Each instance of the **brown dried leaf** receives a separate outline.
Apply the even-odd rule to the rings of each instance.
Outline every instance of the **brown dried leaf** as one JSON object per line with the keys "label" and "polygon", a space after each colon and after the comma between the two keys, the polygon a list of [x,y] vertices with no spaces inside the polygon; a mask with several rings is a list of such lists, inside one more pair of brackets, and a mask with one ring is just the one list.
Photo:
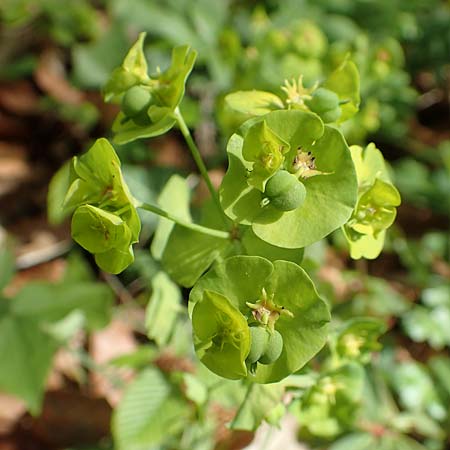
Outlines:
{"label": "brown dried leaf", "polygon": [[39,97],[35,91],[31,83],[28,81],[20,80],[22,81],[11,82],[0,85],[0,105],[5,109],[18,115],[32,114],[38,111],[39,107]]}
{"label": "brown dried leaf", "polygon": [[34,75],[37,84],[42,90],[52,97],[61,102],[76,105],[81,104],[84,98],[84,93],[72,86],[66,78],[66,71],[59,52],[51,48],[47,48],[41,53],[36,71]]}
{"label": "brown dried leaf", "polygon": [[[138,347],[130,325],[115,317],[106,328],[95,333],[91,336],[90,343],[91,354],[92,358],[97,364],[102,365],[119,356],[132,352]],[[105,397],[109,404],[113,406],[117,405],[122,395],[122,390],[113,381],[113,377],[108,377],[105,372],[96,371],[92,373],[91,377],[93,392],[98,396]],[[121,381],[126,382],[132,378],[133,374],[132,370],[114,370],[114,377],[118,377]]]}

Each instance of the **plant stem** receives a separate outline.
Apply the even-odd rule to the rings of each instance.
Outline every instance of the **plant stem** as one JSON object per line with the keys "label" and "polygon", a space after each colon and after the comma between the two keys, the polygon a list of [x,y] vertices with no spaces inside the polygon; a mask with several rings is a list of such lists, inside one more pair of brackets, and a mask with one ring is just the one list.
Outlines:
{"label": "plant stem", "polygon": [[251,382],[247,382],[247,389],[243,400],[240,405],[232,422],[231,423],[230,427],[232,428],[235,422],[244,406],[252,391],[254,387],[255,383],[250,381]]}
{"label": "plant stem", "polygon": [[212,197],[216,205],[225,224],[229,226],[228,220],[223,211],[217,192],[214,187],[209,176],[207,169],[204,163],[198,148],[195,143],[180,111],[178,107],[173,111],[181,132],[191,152],[193,158],[200,172],[206,183]]}
{"label": "plant stem", "polygon": [[168,212],[156,206],[146,203],[141,202],[136,205],[138,209],[139,208],[156,214],[160,216],[168,219],[184,227],[212,236],[219,238],[226,239],[230,239],[230,233],[220,230],[213,229],[196,224],[175,216]]}

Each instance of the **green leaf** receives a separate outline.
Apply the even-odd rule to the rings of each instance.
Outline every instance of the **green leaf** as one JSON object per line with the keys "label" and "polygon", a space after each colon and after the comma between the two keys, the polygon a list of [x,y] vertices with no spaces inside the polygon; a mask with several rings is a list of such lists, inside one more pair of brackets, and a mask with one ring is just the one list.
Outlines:
{"label": "green leaf", "polygon": [[188,310],[192,311],[196,303],[202,299],[205,290],[216,292],[224,296],[245,316],[251,317],[251,311],[246,302],[255,302],[262,297],[263,287],[269,296],[274,295],[273,300],[276,305],[283,306],[292,313],[293,317],[281,315],[275,324],[275,329],[281,333],[284,343],[283,351],[279,359],[274,363],[266,366],[258,364],[255,374],[248,374],[248,380],[260,383],[272,383],[280,380],[304,366],[324,345],[327,335],[327,323],[330,318],[328,308],[318,295],[312,282],[304,271],[300,267],[293,263],[285,261],[276,261],[272,263],[264,258],[253,256],[233,256],[216,265],[199,280],[191,291]]}
{"label": "green leaf", "polygon": [[15,263],[14,258],[12,254],[5,245],[0,242],[0,294],[3,289],[9,282],[12,278],[14,274],[15,270]]}
{"label": "green leaf", "polygon": [[440,385],[444,388],[446,392],[448,397],[450,397],[450,359],[445,356],[436,356],[431,358],[428,362],[428,364],[435,378],[439,381]]}
{"label": "green leaf", "polygon": [[161,263],[164,268],[171,278],[184,287],[191,287],[208,268],[211,264],[230,248],[231,243],[225,239],[221,239],[177,225],[173,229],[163,253]]}
{"label": "green leaf", "polygon": [[440,400],[434,383],[424,366],[414,361],[408,361],[398,365],[394,365],[393,370],[389,373],[392,383],[400,398],[400,402],[406,409],[418,412],[422,411],[426,412],[436,420],[440,421],[444,419],[446,415],[446,409]]}
{"label": "green leaf", "polygon": [[376,448],[378,443],[376,437],[369,433],[361,432],[354,432],[343,437],[339,439],[329,447],[329,450],[372,450]]}
{"label": "green leaf", "polygon": [[128,39],[122,26],[116,23],[111,26],[100,38],[91,43],[75,45],[72,50],[73,74],[76,83],[84,88],[91,88],[97,89],[107,81],[111,72],[120,62],[121,55],[125,53],[127,48]]}
{"label": "green leaf", "polygon": [[247,375],[245,361],[250,349],[250,332],[246,319],[241,313],[224,295],[208,290],[204,290],[202,298],[197,301],[192,312],[192,322],[195,350],[201,362],[213,372],[226,378],[233,379],[240,379]]}
{"label": "green leaf", "polygon": [[[178,175],[173,175],[167,182],[159,196],[157,202],[160,207],[166,211],[180,218],[190,222],[191,216],[189,208],[190,196],[190,189],[186,180]],[[155,232],[151,246],[151,251],[152,255],[156,260],[160,260],[168,241],[171,232],[176,224],[172,221],[161,217],[157,228]]]}
{"label": "green leaf", "polygon": [[51,367],[53,357],[58,345],[57,341],[48,334],[41,330],[40,326],[33,316],[29,317],[22,317],[7,314],[0,316],[0,354],[4,355],[0,369],[0,389],[24,399],[32,415],[39,415],[47,375]]}
{"label": "green leaf", "polygon": [[158,272],[152,280],[152,294],[146,310],[146,318],[145,322],[148,336],[152,339],[160,346],[167,345],[172,335],[178,314],[181,308],[181,294],[177,285],[172,282],[164,272]]}
{"label": "green leaf", "polygon": [[255,431],[266,417],[276,406],[282,402],[282,396],[284,392],[284,387],[279,384],[266,385],[250,384],[247,393],[236,415],[230,425],[230,429],[238,429],[242,430]]}
{"label": "green leaf", "polygon": [[111,130],[114,132],[114,142],[121,145],[141,138],[148,138],[158,136],[163,134],[170,130],[175,125],[176,121],[171,115],[171,111],[167,109],[167,114],[155,122],[147,126],[140,126],[131,121],[124,122],[126,118],[123,113],[119,113],[114,122]]}
{"label": "green leaf", "polygon": [[333,91],[338,95],[340,100],[348,102],[341,105],[342,113],[338,121],[339,124],[347,120],[356,114],[359,110],[360,98],[360,83],[358,70],[355,64],[347,58],[336,70],[331,73],[324,84],[324,87]]}
{"label": "green leaf", "polygon": [[416,305],[402,317],[402,324],[407,334],[416,342],[428,342],[434,349],[441,349],[446,346],[450,345],[450,284],[446,284],[433,288],[429,288],[423,291],[423,301],[426,306]]}
{"label": "green leaf", "polygon": [[290,261],[300,265],[303,258],[303,249],[288,249],[274,246],[262,240],[255,235],[250,226],[243,233],[241,241],[247,254],[252,256],[260,256],[272,261],[281,260]]}
{"label": "green leaf", "polygon": [[186,404],[178,397],[169,383],[157,369],[149,368],[140,373],[138,377],[127,387],[123,398],[114,412],[112,420],[112,433],[118,450],[143,450],[157,447],[171,435],[178,433],[185,425],[188,415]]}
{"label": "green leaf", "polygon": [[306,200],[298,209],[284,213],[270,206],[261,206],[262,194],[247,184],[247,172],[253,168],[242,156],[242,138],[236,135],[232,136],[228,144],[229,166],[220,190],[221,201],[225,212],[230,218],[240,223],[252,226],[254,232],[259,238],[272,245],[287,248],[299,248],[310,244],[324,237],[347,221],[353,210],[357,196],[356,176],[349,150],[342,135],[336,129],[326,126],[324,131],[323,125],[316,115],[298,110],[273,112],[263,117],[269,128],[284,140],[290,144],[290,152],[286,155],[285,166],[289,169],[295,160],[299,147],[303,152],[311,151],[315,158],[318,170],[327,174],[308,177],[302,180],[306,189]]}
{"label": "green leaf", "polygon": [[103,327],[109,322],[113,297],[113,293],[105,284],[88,282],[67,282],[57,285],[44,282],[36,282],[25,285],[11,302],[11,309],[15,316],[30,320],[35,320],[41,322],[56,322],[64,318],[73,311],[81,311],[85,318],[89,329],[95,329]]}
{"label": "green leaf", "polygon": [[251,91],[237,91],[227,95],[224,100],[228,106],[235,111],[251,116],[257,116],[266,114],[274,110],[284,109],[284,105],[281,99],[277,96],[269,92],[253,90]]}
{"label": "green leaf", "polygon": [[208,399],[208,390],[206,385],[196,376],[190,373],[183,373],[183,381],[186,388],[186,392],[185,393],[187,398],[192,401],[197,405],[203,405]]}
{"label": "green leaf", "polygon": [[50,182],[47,197],[47,214],[49,222],[53,225],[61,224],[65,218],[73,211],[68,211],[63,209],[64,200],[70,185],[70,177],[71,163],[67,161],[53,176]]}

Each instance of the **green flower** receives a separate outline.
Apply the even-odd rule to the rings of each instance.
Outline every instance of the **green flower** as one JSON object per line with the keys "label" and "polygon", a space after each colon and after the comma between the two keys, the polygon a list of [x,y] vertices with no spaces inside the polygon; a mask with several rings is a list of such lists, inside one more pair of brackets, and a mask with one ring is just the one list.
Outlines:
{"label": "green flower", "polygon": [[[296,109],[271,112],[261,117],[251,119],[242,125],[239,134],[235,134],[230,138],[227,148],[229,166],[220,189],[220,198],[225,214],[237,223],[250,226],[257,237],[274,246],[292,249],[304,247],[321,239],[348,221],[355,207],[357,198],[357,180],[354,166],[349,149],[342,134],[335,128],[325,125],[316,114]],[[272,202],[264,201],[264,190],[269,181],[277,172],[283,170],[296,176],[303,186],[296,184],[297,188],[304,188],[303,195],[296,196],[302,201]]]}
{"label": "green flower", "polygon": [[122,108],[113,125],[113,130],[115,134],[115,142],[122,144],[139,138],[157,136],[167,132],[176,122],[174,112],[180,103],[184,95],[186,81],[193,67],[197,54],[187,46],[181,46],[173,48],[171,64],[168,69],[162,72],[158,69],[156,75],[150,77],[147,73],[148,69],[143,48],[146,33],[141,33],[138,39],[128,52],[121,66],[114,70],[104,89],[104,97],[107,102],[120,103]]}
{"label": "green flower", "polygon": [[[216,265],[197,282],[191,292],[189,300],[189,309],[192,315],[194,339],[197,354],[202,362],[211,370],[227,379],[245,378],[258,383],[270,383],[279,381],[298,370],[310,360],[324,345],[327,337],[327,324],[330,318],[327,306],[318,295],[312,282],[304,271],[296,264],[285,261],[271,262],[258,256],[233,256]],[[266,364],[253,362],[247,371],[244,366],[250,351],[249,326],[265,327],[270,336],[278,337],[282,345],[282,352],[269,360],[263,360]],[[226,363],[228,357],[233,363]]]}
{"label": "green flower", "polygon": [[120,162],[113,148],[105,138],[97,140],[87,153],[79,157],[74,157],[72,161],[69,178],[69,186],[62,206],[66,213],[74,211],[72,222],[72,236],[74,240],[87,250],[95,255],[96,261],[100,268],[111,273],[119,273],[134,261],[132,245],[138,241],[140,230],[140,220],[135,207],[135,200],[131,195],[121,173]]}
{"label": "green flower", "polygon": [[352,146],[351,151],[357,174],[359,191],[357,205],[350,218],[343,228],[344,233],[350,245],[351,257],[355,259],[363,257],[371,259],[376,258],[381,251],[384,244],[385,232],[393,223],[396,216],[396,207],[400,205],[401,200],[399,192],[391,182],[382,154],[372,143],[364,149],[358,146]]}
{"label": "green flower", "polygon": [[247,375],[245,361],[250,350],[250,331],[246,319],[234,305],[224,296],[213,291],[205,290],[202,299],[195,305],[192,315],[195,349],[200,360],[212,371],[221,376],[232,379],[240,379]]}

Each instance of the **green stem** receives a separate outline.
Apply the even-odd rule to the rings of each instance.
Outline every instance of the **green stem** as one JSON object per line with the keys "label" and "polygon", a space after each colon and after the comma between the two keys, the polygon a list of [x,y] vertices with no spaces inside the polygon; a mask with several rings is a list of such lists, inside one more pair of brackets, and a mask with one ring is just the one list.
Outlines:
{"label": "green stem", "polygon": [[230,233],[224,231],[213,229],[196,224],[175,216],[168,212],[156,206],[146,203],[138,203],[136,207],[156,214],[160,216],[168,219],[184,227],[212,236],[219,238],[226,239],[230,239]]}
{"label": "green stem", "polygon": [[235,422],[244,406],[252,391],[254,387],[255,383],[250,381],[251,382],[247,382],[247,389],[243,400],[240,405],[236,414],[232,422],[230,426],[232,429],[235,423]]}
{"label": "green stem", "polygon": [[209,176],[207,169],[204,163],[200,153],[193,139],[181,113],[178,107],[174,110],[174,116],[179,126],[181,132],[190,150],[194,160],[200,172],[206,183],[212,197],[217,207],[224,222],[227,227],[229,226],[228,220],[223,211],[217,192],[214,187]]}

